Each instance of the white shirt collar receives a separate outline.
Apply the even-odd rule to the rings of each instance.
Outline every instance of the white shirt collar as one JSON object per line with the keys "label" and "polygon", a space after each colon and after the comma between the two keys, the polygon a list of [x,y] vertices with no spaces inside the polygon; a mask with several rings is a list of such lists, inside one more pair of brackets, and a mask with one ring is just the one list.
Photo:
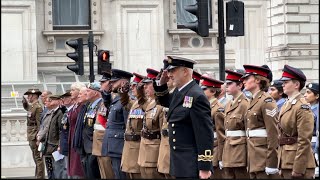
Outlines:
{"label": "white shirt collar", "polygon": [[192,79],[180,88],[177,90],[180,91],[193,81],[193,79]]}

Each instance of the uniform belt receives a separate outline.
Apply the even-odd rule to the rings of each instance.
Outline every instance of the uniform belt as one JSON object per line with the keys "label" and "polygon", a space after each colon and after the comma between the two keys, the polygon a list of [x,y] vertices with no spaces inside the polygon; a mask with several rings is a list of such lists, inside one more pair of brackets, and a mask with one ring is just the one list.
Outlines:
{"label": "uniform belt", "polygon": [[217,133],[215,132],[213,132],[214,139],[218,138],[217,137]]}
{"label": "uniform belt", "polygon": [[313,136],[311,141],[312,143],[316,143],[317,139],[318,139],[317,136]]}
{"label": "uniform belt", "polygon": [[140,135],[134,134],[124,134],[124,137],[125,141],[140,141],[141,137]]}
{"label": "uniform belt", "polygon": [[105,130],[105,128],[100,124],[94,124],[94,130]]}
{"label": "uniform belt", "polygon": [[246,134],[244,130],[235,130],[231,131],[227,130],[226,129],[225,134],[227,137],[237,137],[246,136]]}
{"label": "uniform belt", "polygon": [[36,126],[38,124],[36,123],[27,123],[27,126]]}
{"label": "uniform belt", "polygon": [[161,132],[164,137],[168,137],[169,133],[169,129],[162,129],[162,131]]}
{"label": "uniform belt", "polygon": [[267,137],[267,133],[266,129],[261,129],[249,130],[249,128],[246,132],[246,136],[249,137]]}
{"label": "uniform belt", "polygon": [[151,140],[156,139],[160,139],[161,137],[160,131],[151,132],[151,133],[144,131],[143,130],[141,136],[144,138]]}
{"label": "uniform belt", "polygon": [[279,144],[280,142],[280,146],[284,145],[288,145],[295,144],[297,141],[297,137],[280,137]]}

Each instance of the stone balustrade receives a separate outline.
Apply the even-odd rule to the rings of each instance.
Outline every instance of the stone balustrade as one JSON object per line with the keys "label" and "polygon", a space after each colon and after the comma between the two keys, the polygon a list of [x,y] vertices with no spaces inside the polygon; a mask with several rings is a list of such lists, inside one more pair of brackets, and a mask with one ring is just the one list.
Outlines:
{"label": "stone balustrade", "polygon": [[7,143],[22,142],[26,142],[27,140],[27,113],[25,112],[19,112],[15,113],[2,113],[1,116],[1,143]]}

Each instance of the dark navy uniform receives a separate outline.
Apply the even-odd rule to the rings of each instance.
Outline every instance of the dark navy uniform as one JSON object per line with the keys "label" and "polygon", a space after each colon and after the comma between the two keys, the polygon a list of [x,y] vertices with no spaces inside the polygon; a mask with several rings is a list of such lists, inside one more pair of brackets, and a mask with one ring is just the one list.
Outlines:
{"label": "dark navy uniform", "polygon": [[[154,85],[157,97],[162,106],[169,107],[168,115],[169,127],[170,159],[170,175],[177,177],[188,177],[199,178],[199,170],[203,170],[207,171],[212,170],[213,128],[210,111],[210,105],[203,91],[193,79],[181,90],[175,89],[172,95],[169,95],[167,85],[165,84],[161,86]],[[182,66],[190,68],[193,68],[193,63],[174,57],[169,57],[168,62],[169,64],[168,69],[175,66]]]}
{"label": "dark navy uniform", "polygon": [[[93,156],[92,154],[93,135],[95,120],[96,122],[98,109],[100,106],[101,101],[102,103],[102,98],[98,98],[87,107],[87,109],[86,113],[84,117],[84,125],[82,134],[83,142],[83,146],[85,154],[85,159],[84,164],[86,177],[89,178],[101,178],[100,174],[97,158],[94,154]],[[97,92],[100,88],[100,84],[96,83],[91,83],[88,88],[93,90],[97,90]]]}
{"label": "dark navy uniform", "polygon": [[[117,94],[111,102],[109,109],[108,121],[103,141],[101,153],[102,156],[110,156],[112,163],[112,168],[116,179],[125,179],[126,177],[125,173],[121,171],[120,166],[121,162],[121,158],[124,144],[124,134],[126,125],[126,121],[128,117],[128,113],[129,113],[121,103],[119,94],[118,96]],[[127,72],[115,69],[112,69],[112,77],[110,81],[115,81],[121,78],[126,78],[130,79],[133,75]]]}

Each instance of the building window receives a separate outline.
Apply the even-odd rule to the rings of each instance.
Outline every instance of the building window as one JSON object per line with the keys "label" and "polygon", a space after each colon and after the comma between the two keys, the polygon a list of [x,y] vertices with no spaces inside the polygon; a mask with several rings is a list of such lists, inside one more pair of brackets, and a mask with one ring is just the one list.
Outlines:
{"label": "building window", "polygon": [[53,29],[56,30],[80,29],[90,29],[91,27],[90,14],[90,0],[53,0]]}
{"label": "building window", "polygon": [[[188,23],[193,22],[197,20],[196,16],[186,11],[184,8],[186,5],[191,5],[196,4],[197,1],[195,0],[176,0],[177,16],[177,23],[178,29],[183,29],[184,27],[183,25]],[[209,8],[208,6],[209,24],[209,28],[212,28],[212,9],[211,0],[208,0],[209,3],[208,4]]]}

